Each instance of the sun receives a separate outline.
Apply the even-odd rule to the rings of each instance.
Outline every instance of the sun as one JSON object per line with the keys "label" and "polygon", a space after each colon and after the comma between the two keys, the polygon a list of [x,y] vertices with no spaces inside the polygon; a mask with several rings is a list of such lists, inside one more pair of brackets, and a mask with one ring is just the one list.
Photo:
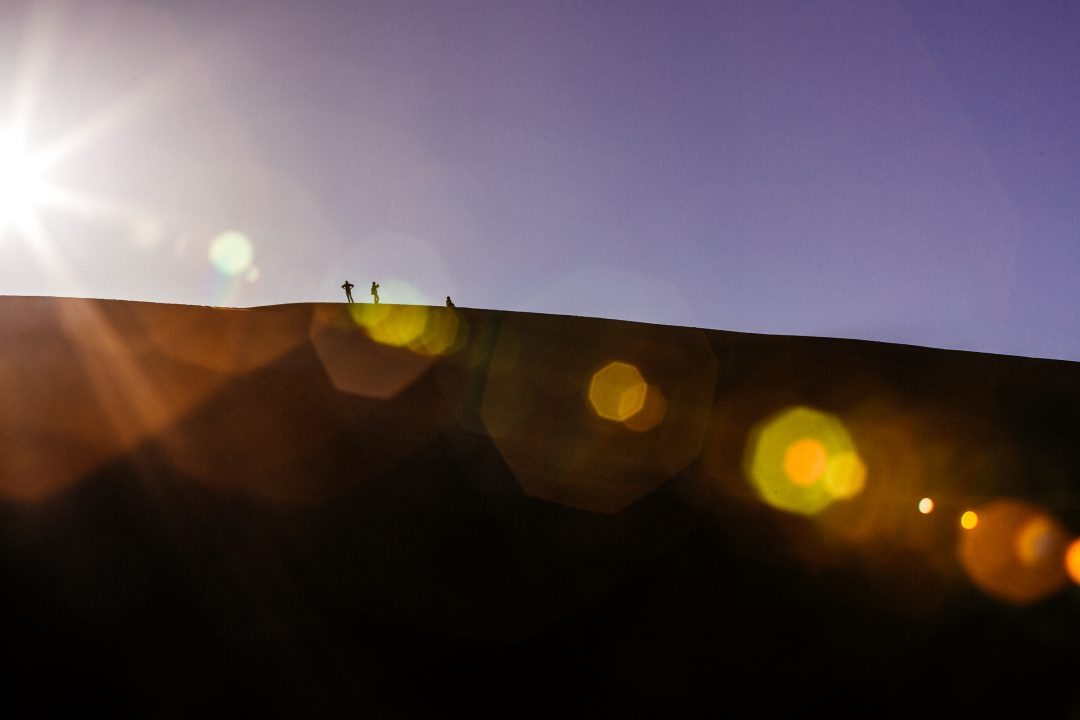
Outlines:
{"label": "sun", "polygon": [[46,188],[43,175],[43,169],[29,146],[13,133],[0,130],[0,228],[10,223],[19,224],[26,222],[31,217],[44,199]]}

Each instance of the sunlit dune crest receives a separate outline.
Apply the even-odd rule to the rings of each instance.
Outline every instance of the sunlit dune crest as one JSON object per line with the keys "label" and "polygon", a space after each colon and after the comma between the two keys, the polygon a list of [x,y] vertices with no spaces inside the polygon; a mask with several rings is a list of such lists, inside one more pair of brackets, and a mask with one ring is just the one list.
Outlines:
{"label": "sunlit dune crest", "polygon": [[228,375],[240,375],[266,365],[306,342],[310,315],[302,308],[287,306],[257,313],[242,309],[225,308],[216,310],[213,324],[207,322],[207,312],[180,305],[153,306],[139,303],[132,306],[130,315],[137,320],[146,336],[159,352],[180,361]]}

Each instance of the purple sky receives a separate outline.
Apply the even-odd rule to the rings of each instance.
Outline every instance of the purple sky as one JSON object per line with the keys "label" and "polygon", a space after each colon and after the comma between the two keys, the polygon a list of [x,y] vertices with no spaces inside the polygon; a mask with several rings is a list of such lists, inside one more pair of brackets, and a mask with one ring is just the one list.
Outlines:
{"label": "purple sky", "polygon": [[[753,332],[859,338],[1080,361],[1080,2],[951,2],[668,2],[223,0],[32,2],[6,0],[0,4],[0,118],[23,117],[30,145],[57,160],[45,180],[70,192],[39,209],[37,233],[8,229],[0,240],[0,294],[68,295],[238,306],[344,299],[339,285],[348,277],[364,302],[371,279],[379,279],[383,302],[441,301],[448,293],[462,306],[598,316]],[[213,240],[227,230],[245,234],[255,255],[224,274],[208,257]]]}

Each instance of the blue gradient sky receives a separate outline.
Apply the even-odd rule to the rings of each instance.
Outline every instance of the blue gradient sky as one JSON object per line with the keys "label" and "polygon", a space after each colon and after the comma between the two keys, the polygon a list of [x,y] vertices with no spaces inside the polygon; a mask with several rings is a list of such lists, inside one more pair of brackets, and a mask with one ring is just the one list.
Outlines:
{"label": "blue gradient sky", "polygon": [[[364,302],[371,279],[379,279],[383,302],[454,299],[461,306],[586,315],[752,332],[846,337],[1080,361],[1080,2],[769,2],[347,1],[3,2],[0,8],[0,117],[22,116],[30,144],[58,159],[46,180],[71,192],[39,210],[36,233],[9,228],[0,240],[0,294],[68,295],[238,306],[344,299],[339,285],[348,277]],[[207,255],[214,237],[229,230],[245,233],[254,248],[252,267],[232,276],[218,271]]]}

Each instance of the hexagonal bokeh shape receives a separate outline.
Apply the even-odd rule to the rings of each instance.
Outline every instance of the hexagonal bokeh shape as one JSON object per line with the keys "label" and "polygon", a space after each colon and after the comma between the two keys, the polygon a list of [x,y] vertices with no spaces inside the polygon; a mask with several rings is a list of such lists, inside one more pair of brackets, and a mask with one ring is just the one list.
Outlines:
{"label": "hexagonal bokeh shape", "polygon": [[419,378],[435,362],[435,355],[415,352],[404,346],[396,346],[378,342],[370,337],[362,325],[358,325],[347,306],[322,304],[315,307],[311,321],[309,337],[331,381],[339,390],[365,397],[379,399],[392,399]]}
{"label": "hexagonal bokeh shape", "polygon": [[[613,513],[623,509],[671,478],[697,457],[710,414],[718,370],[717,359],[701,330],[588,318],[508,313],[502,322],[488,368],[481,413],[488,432],[524,490],[533,497],[591,511]],[[615,363],[617,375],[637,376],[657,391],[652,394],[657,407],[637,428],[626,425],[648,405],[648,392],[638,403],[640,409],[621,422],[597,414],[594,379]],[[622,392],[614,392],[616,406],[622,403]]]}
{"label": "hexagonal bokeh shape", "polygon": [[617,422],[624,422],[641,411],[644,406],[648,386],[635,366],[625,362],[613,361],[594,373],[590,382],[588,396],[593,409],[600,417]]}

